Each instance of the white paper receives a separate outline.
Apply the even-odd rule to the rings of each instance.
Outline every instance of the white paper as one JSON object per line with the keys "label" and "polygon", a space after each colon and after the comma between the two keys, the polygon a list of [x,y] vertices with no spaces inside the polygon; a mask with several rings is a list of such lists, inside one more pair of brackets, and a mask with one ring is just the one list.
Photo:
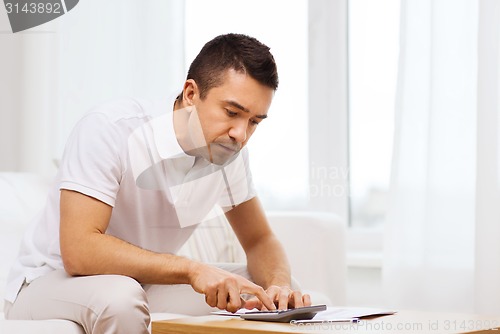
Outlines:
{"label": "white paper", "polygon": [[357,319],[370,316],[385,315],[389,315],[397,312],[389,310],[384,309],[370,308],[358,308],[356,307],[352,308],[348,308],[328,307],[327,310],[319,312],[316,315],[312,320],[329,321],[333,321],[337,319]]}

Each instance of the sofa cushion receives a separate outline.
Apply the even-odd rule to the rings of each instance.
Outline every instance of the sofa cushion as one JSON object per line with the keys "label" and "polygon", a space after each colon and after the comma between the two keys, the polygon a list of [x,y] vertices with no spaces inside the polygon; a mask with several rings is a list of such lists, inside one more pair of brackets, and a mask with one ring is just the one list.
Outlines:
{"label": "sofa cushion", "polygon": [[20,225],[24,227],[42,207],[46,199],[49,182],[43,177],[28,173],[0,173],[0,227],[11,226],[16,226]]}
{"label": "sofa cushion", "polygon": [[3,298],[7,275],[10,268],[17,255],[21,238],[26,226],[40,210],[45,202],[49,183],[47,178],[28,173],[12,173],[2,172],[0,175],[0,311],[3,310]]}
{"label": "sofa cushion", "polygon": [[73,322],[65,320],[49,320],[27,321],[15,320],[3,321],[3,313],[0,313],[0,333],[13,333],[22,334],[26,333],[49,334],[57,333],[72,334],[85,334],[85,333],[82,327]]}

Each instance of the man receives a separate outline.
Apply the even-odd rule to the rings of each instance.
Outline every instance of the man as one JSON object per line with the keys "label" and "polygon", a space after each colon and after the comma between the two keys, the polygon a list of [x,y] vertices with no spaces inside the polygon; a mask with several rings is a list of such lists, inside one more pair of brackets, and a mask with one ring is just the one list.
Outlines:
{"label": "man", "polygon": [[[6,318],[11,319],[37,319],[58,318],[71,320],[81,324],[87,333],[147,333],[150,312],[204,313],[202,305],[234,311],[242,307],[255,307],[267,309],[298,307],[311,304],[309,296],[292,289],[290,271],[283,249],[271,231],[255,193],[248,168],[248,154],[244,147],[260,123],[265,119],[278,83],[277,69],[269,48],[253,38],[243,35],[230,34],[217,37],[205,45],[190,67],[182,92],[175,100],[152,103],[131,99],[109,103],[90,112],[79,122],[69,138],[57,177],[45,209],[23,239],[19,258],[11,272],[7,289]],[[223,211],[246,252],[248,273],[240,268],[212,266],[175,255],[199,223],[217,217]],[[246,302],[241,295],[254,295]],[[193,295],[205,298],[200,303]]]}

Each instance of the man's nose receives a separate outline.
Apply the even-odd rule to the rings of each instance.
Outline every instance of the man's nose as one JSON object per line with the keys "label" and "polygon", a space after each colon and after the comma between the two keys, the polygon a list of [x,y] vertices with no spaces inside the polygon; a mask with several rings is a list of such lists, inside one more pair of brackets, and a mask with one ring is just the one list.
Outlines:
{"label": "man's nose", "polygon": [[240,120],[238,120],[238,122],[233,123],[229,131],[229,136],[234,140],[239,143],[243,143],[246,140],[247,136],[247,129],[248,125],[246,121]]}

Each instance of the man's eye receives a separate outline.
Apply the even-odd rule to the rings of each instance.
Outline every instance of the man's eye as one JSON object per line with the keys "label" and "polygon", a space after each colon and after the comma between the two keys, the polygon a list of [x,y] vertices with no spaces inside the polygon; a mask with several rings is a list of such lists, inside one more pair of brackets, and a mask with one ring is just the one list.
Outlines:
{"label": "man's eye", "polygon": [[231,110],[226,109],[226,112],[228,116],[233,117],[237,115],[237,113],[235,112],[229,111]]}
{"label": "man's eye", "polygon": [[254,120],[250,120],[250,123],[254,126],[258,125],[260,123]]}

